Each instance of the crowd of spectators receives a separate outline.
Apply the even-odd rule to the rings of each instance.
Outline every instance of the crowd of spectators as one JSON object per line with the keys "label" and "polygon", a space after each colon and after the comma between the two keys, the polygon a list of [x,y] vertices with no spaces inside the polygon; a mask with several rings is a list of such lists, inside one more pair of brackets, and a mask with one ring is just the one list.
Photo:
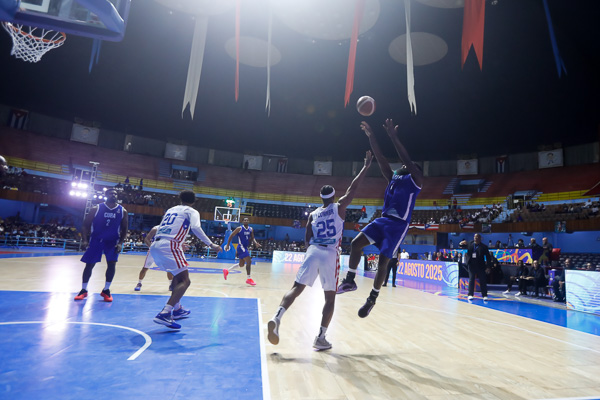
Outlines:
{"label": "crowd of spectators", "polygon": [[51,246],[56,245],[64,239],[66,240],[79,241],[81,238],[80,233],[67,221],[59,221],[55,219],[51,221],[38,224],[32,224],[21,222],[18,217],[12,217],[4,220],[0,219],[0,243],[20,243],[24,245],[36,246],[37,245]]}

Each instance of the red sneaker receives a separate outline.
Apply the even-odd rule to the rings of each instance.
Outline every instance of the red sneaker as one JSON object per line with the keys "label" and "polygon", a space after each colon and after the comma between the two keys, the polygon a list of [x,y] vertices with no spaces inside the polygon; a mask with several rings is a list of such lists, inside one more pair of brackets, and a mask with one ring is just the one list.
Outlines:
{"label": "red sneaker", "polygon": [[223,269],[223,275],[225,280],[227,280],[227,277],[229,273],[228,269]]}
{"label": "red sneaker", "polygon": [[254,286],[257,284],[250,278],[249,277],[246,281],[246,283],[252,286]]}
{"label": "red sneaker", "polygon": [[112,302],[113,300],[112,295],[111,297],[110,290],[108,289],[104,289],[103,291],[102,289],[101,296],[103,297],[105,302]]}
{"label": "red sneaker", "polygon": [[87,290],[83,289],[79,292],[79,294],[75,296],[74,300],[82,300],[87,297],[88,293]]}

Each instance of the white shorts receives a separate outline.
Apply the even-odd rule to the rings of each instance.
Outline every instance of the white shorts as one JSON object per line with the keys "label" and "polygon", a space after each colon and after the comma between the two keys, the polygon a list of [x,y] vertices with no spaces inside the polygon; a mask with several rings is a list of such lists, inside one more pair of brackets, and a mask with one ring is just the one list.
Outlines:
{"label": "white shorts", "polygon": [[181,243],[164,239],[159,241],[155,241],[150,248],[150,255],[153,259],[155,264],[163,271],[169,272],[173,275],[177,275],[179,273],[188,269],[188,265],[181,247]]}
{"label": "white shorts", "polygon": [[147,253],[147,254],[143,268],[147,269],[151,268],[151,267],[154,262],[154,260],[149,250]]}
{"label": "white shorts", "polygon": [[338,252],[336,247],[324,247],[317,245],[310,245],[307,250],[305,259],[297,274],[296,282],[303,285],[312,286],[319,275],[323,290],[328,291],[337,291],[337,286],[340,267]]}

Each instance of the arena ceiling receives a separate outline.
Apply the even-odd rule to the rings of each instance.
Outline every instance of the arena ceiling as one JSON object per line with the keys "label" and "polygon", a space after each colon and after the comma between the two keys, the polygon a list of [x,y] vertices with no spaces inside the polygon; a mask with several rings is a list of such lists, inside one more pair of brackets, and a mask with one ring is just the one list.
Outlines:
{"label": "arena ceiling", "polygon": [[[124,41],[119,43],[103,42],[98,63],[88,72],[93,40],[70,35],[65,45],[47,54],[38,64],[25,63],[10,56],[11,39],[3,33],[0,42],[0,63],[4,77],[0,92],[0,103],[70,120],[76,117],[101,123],[102,128],[158,139],[171,138],[192,145],[231,151],[276,154],[310,159],[316,156],[331,156],[335,160],[359,159],[369,145],[358,125],[362,119],[353,106],[360,95],[371,95],[377,102],[377,112],[366,120],[376,127],[387,154],[393,154],[380,127],[385,117],[391,117],[400,125],[401,137],[416,160],[453,159],[459,154],[481,156],[534,151],[541,145],[589,143],[598,140],[600,93],[599,0],[548,0],[558,47],[567,71],[559,79],[542,0],[488,0],[486,7],[482,72],[472,51],[461,70],[461,40],[463,25],[463,7],[442,7],[462,0],[412,0],[411,5],[412,30],[415,34],[415,90],[418,115],[412,115],[407,98],[406,65],[394,59],[402,58],[402,51],[390,52],[390,44],[402,45],[406,29],[404,4],[398,0],[368,0],[357,50],[353,92],[348,107],[343,107],[350,40],[344,37],[352,22],[355,0],[331,0],[340,10],[327,7],[300,12],[274,7],[272,34],[273,53],[270,84],[271,114],[265,111],[267,72],[260,45],[267,37],[269,0],[242,0],[240,23],[243,58],[239,73],[239,100],[235,100],[235,29],[235,8],[209,17],[205,51],[197,102],[193,120],[188,110],[181,112],[196,18],[165,6],[165,1],[133,0]],[[258,44],[254,51],[245,51],[254,40]],[[304,4],[325,4],[321,1],[303,0]],[[281,0],[278,4],[293,3],[301,0]]]}

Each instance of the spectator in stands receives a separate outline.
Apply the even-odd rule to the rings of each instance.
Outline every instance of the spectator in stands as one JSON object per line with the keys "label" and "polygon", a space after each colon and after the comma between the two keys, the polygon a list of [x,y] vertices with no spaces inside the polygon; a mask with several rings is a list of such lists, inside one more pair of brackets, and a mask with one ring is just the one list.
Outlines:
{"label": "spectator in stands", "polygon": [[522,260],[517,261],[517,269],[514,275],[510,276],[508,280],[507,289],[504,293],[506,294],[510,293],[511,290],[514,283],[517,282],[519,291],[516,295],[517,297],[521,295],[526,295],[526,287],[525,285],[527,281],[525,279],[529,274],[529,270]]}
{"label": "spectator in stands", "polygon": [[500,284],[502,281],[504,277],[502,270],[497,260],[495,259],[494,259],[491,264],[491,268],[489,268],[489,272],[488,273],[486,269],[487,279],[487,281],[492,284]]}
{"label": "spectator in stands", "polygon": [[592,265],[593,264],[589,262],[585,264],[585,271],[595,271],[595,267]]}
{"label": "spectator in stands", "polygon": [[532,237],[530,240],[530,244],[526,247],[533,249],[539,250],[541,249],[541,245],[540,247],[538,243],[537,245],[536,239]]}
{"label": "spectator in stands", "polygon": [[509,248],[513,248],[514,246],[514,242],[511,234],[508,235],[507,246]]}
{"label": "spectator in stands", "polygon": [[550,263],[550,258],[553,248],[552,244],[548,242],[547,236],[542,239],[542,254],[539,259],[540,263],[543,265],[549,265]]}
{"label": "spectator in stands", "polygon": [[522,238],[520,238],[517,243],[515,247],[518,248],[524,248],[526,247]]}
{"label": "spectator in stands", "polygon": [[488,244],[488,248],[493,248],[493,245],[491,240],[489,240]]}
{"label": "spectator in stands", "polygon": [[529,276],[525,278],[529,281],[529,285],[534,285],[534,293],[533,297],[537,298],[539,295],[540,288],[544,288],[545,293],[545,287],[548,281],[547,280],[544,268],[540,266],[539,262],[535,259],[533,262],[533,267],[530,272]]}
{"label": "spectator in stands", "polygon": [[481,240],[481,235],[477,233],[474,236],[474,240],[468,244],[467,253],[465,258],[465,262],[468,266],[469,272],[469,279],[468,300],[472,300],[474,295],[475,283],[476,275],[479,279],[481,290],[484,302],[488,300],[487,295],[487,275],[491,259],[489,249]]}
{"label": "spectator in stands", "polygon": [[454,208],[456,211],[457,207],[457,199],[455,198],[453,198],[452,202],[453,206],[453,210]]}
{"label": "spectator in stands", "polygon": [[404,249],[403,249],[400,255],[400,259],[409,259],[409,253]]}
{"label": "spectator in stands", "polygon": [[566,302],[566,287],[565,283],[566,273],[565,271],[573,268],[571,264],[571,260],[567,258],[564,263],[564,266],[561,274],[554,279],[553,284],[554,301],[559,302]]}
{"label": "spectator in stands", "polygon": [[503,247],[501,241],[499,240],[497,240],[495,244],[495,248],[497,249],[501,249]]}

